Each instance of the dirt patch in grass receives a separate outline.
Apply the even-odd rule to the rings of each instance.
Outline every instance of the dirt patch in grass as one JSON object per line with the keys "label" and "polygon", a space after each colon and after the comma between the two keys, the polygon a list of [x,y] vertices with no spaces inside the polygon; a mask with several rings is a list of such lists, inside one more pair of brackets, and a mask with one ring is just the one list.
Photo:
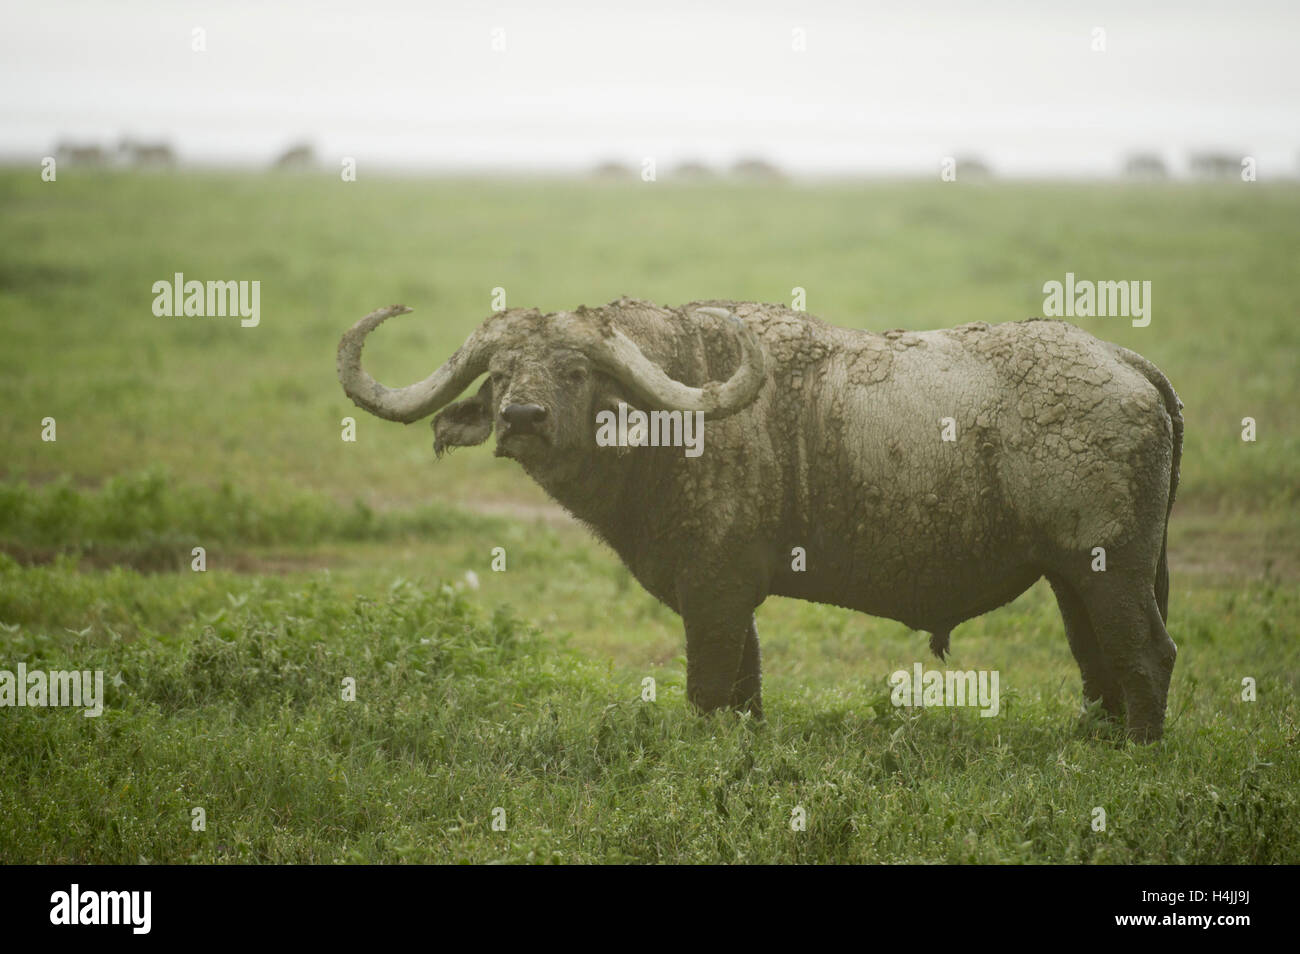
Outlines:
{"label": "dirt patch in grass", "polygon": [[1169,562],[1172,575],[1187,574],[1226,580],[1267,579],[1290,581],[1300,580],[1300,523],[1292,515],[1246,514],[1227,514],[1176,510],[1170,523]]}
{"label": "dirt patch in grass", "polygon": [[[1291,582],[1300,581],[1300,517],[1265,513],[1228,514],[1178,507],[1170,524],[1169,557],[1172,575],[1227,582],[1262,579]],[[15,541],[0,541],[0,550],[26,566],[48,564],[62,554],[75,555],[85,569],[96,571],[122,565],[147,573],[175,572],[190,569],[191,549],[179,543],[157,540],[116,545],[97,543],[61,546],[37,546]],[[282,575],[350,564],[357,545],[337,540],[298,547],[209,546],[207,567],[240,573]],[[467,513],[547,527],[562,532],[566,539],[599,545],[581,524],[556,504],[502,499],[456,502],[455,506]],[[418,534],[402,544],[421,543]]]}
{"label": "dirt patch in grass", "polygon": [[488,516],[498,516],[530,523],[541,522],[551,526],[581,527],[580,523],[558,504],[534,504],[505,500],[495,501],[472,502],[458,501],[458,505],[473,512]]}

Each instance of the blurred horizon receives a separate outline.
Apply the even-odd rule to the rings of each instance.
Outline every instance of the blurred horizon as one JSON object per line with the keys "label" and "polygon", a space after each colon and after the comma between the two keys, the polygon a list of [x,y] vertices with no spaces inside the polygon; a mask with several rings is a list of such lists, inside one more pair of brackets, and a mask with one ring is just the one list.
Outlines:
{"label": "blurred horizon", "polygon": [[547,9],[396,0],[353,7],[338,2],[261,5],[240,0],[219,6],[154,0],[118,5],[59,0],[36,7],[7,9],[0,39],[0,161],[19,162],[54,154],[59,143],[101,147],[111,158],[123,138],[166,146],[181,165],[264,168],[298,143],[327,171],[349,156],[361,170],[488,175],[578,175],[618,163],[637,176],[649,157],[661,179],[683,164],[719,170],[753,159],[789,177],[934,177],[946,157],[983,163],[996,176],[1014,178],[1095,178],[1119,175],[1134,155],[1156,159],[1172,179],[1186,177],[1194,154],[1254,158],[1261,181],[1300,175],[1300,141],[1295,122],[1300,73],[1291,45],[1300,30],[1300,7],[1275,0],[1234,3],[1094,3],[1085,10],[1042,9],[1014,0],[993,0],[974,11],[955,3],[858,5],[833,2],[701,6],[668,0],[650,9],[568,1]]}

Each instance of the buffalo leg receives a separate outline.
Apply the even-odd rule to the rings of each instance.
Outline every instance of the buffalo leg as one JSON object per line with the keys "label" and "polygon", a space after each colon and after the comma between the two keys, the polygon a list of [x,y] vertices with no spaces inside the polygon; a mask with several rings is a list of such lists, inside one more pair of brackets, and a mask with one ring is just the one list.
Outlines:
{"label": "buffalo leg", "polygon": [[753,704],[757,702],[759,693],[758,646],[752,613],[754,608],[738,600],[729,600],[715,589],[699,590],[687,587],[679,602],[685,628],[687,648],[687,698],[699,710],[704,713],[735,705],[742,694]]}
{"label": "buffalo leg", "polygon": [[1153,587],[1128,587],[1126,578],[1108,573],[1109,580],[1089,588],[1084,597],[1102,651],[1117,677],[1123,692],[1128,735],[1138,741],[1147,742],[1159,739],[1162,735],[1168,688],[1177,651],[1162,622]]}
{"label": "buffalo leg", "polygon": [[762,718],[760,651],[755,621],[751,618],[742,654],[740,668],[732,692],[730,705],[737,710],[750,712],[757,718]]}
{"label": "buffalo leg", "polygon": [[1124,714],[1124,695],[1117,676],[1103,653],[1082,600],[1072,586],[1063,578],[1049,573],[1048,580],[1056,596],[1071,650],[1081,671],[1084,697],[1088,703],[1101,701],[1103,711],[1111,720],[1122,721]]}

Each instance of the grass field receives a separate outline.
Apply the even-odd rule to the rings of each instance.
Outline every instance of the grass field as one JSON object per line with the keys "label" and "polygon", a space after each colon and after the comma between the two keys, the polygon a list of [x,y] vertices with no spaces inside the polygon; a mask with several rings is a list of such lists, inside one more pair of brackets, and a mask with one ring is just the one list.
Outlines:
{"label": "grass field", "polygon": [[[0,708],[0,862],[663,861],[1300,862],[1299,482],[1300,188],[1250,184],[1140,186],[916,183],[804,186],[609,184],[87,173],[66,169],[50,184],[28,169],[0,176],[0,669],[103,669],[110,677],[104,715],[89,720],[73,709]],[[366,352],[377,378],[396,385],[427,375],[489,313],[493,287],[505,288],[509,304],[562,309],[630,294],[670,304],[709,297],[788,302],[795,285],[807,289],[808,309],[835,324],[883,330],[1013,320],[1041,313],[1044,281],[1078,278],[1151,280],[1152,324],[1079,318],[1084,329],[1138,350],[1164,368],[1187,406],[1182,485],[1171,528],[1171,632],[1179,647],[1164,743],[1134,747],[1079,713],[1079,676],[1047,585],[955,631],[953,668],[999,670],[1003,711],[894,709],[886,677],[928,657],[925,637],[897,623],[777,598],[760,608],[767,720],[693,716],[684,702],[684,644],[678,622],[510,463],[473,448],[434,462],[428,427],[403,428],[359,413],[341,393],[333,367],[338,335],[365,311],[400,300],[418,311],[386,326]],[[261,321],[154,317],[152,284],[178,272],[189,278],[261,281]],[[343,416],[357,416],[357,442],[339,439]],[[207,572],[190,570],[194,546],[206,548]],[[507,549],[507,571],[490,571],[495,546]],[[1242,441],[1242,417],[1255,418],[1258,441]],[[1242,701],[1244,678],[1257,680],[1257,701]],[[41,440],[45,417],[57,421],[57,441]],[[641,701],[644,678],[657,681],[656,701]],[[340,698],[344,678],[356,680],[356,702]]]}

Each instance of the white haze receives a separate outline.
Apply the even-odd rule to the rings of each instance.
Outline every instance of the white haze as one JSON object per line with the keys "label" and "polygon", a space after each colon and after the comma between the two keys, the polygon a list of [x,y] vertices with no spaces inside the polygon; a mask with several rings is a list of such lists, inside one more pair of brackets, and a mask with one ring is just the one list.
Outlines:
{"label": "white haze", "polygon": [[[1110,174],[1130,151],[1154,151],[1180,172],[1190,151],[1215,150],[1257,157],[1260,178],[1297,174],[1300,4],[1289,2],[1104,2],[1077,4],[999,0],[975,3],[687,2],[510,4],[427,2],[97,2],[4,0],[0,38],[0,153],[12,158],[45,155],[60,138],[114,144],[124,135],[171,142],[186,162],[264,164],[294,141],[309,141],[323,158],[355,157],[359,164],[481,171],[581,171],[602,160],[725,163],[756,156],[801,174],[886,173],[933,175],[943,156],[980,156],[1001,173],[1038,176]],[[205,29],[207,52],[191,51],[192,29]],[[794,29],[806,30],[807,53],[792,51]],[[1106,30],[1106,52],[1091,50],[1096,26]],[[491,49],[495,28],[505,30],[506,52]]]}

